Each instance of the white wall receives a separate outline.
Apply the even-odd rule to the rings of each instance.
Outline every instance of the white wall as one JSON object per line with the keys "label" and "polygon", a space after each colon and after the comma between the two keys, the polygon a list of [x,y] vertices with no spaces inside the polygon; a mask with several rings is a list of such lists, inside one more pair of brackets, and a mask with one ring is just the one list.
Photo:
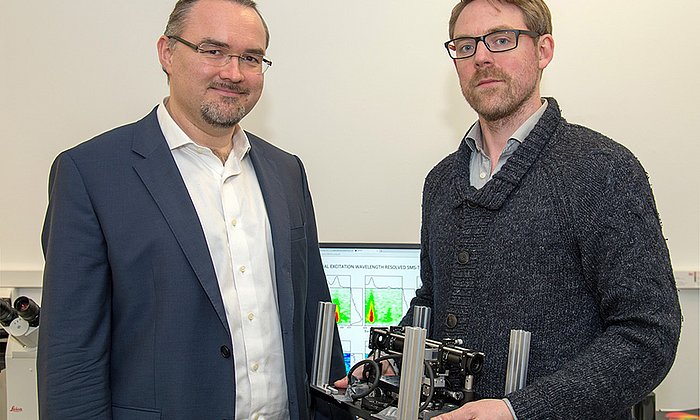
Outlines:
{"label": "white wall", "polygon": [[[273,32],[269,54],[275,65],[266,75],[266,92],[258,106],[245,121],[244,127],[301,156],[308,169],[322,241],[418,242],[421,192],[423,177],[436,162],[454,149],[475,116],[460,95],[451,62],[443,51],[449,13],[454,1],[358,0],[347,2],[323,0],[278,1],[260,0],[260,6]],[[42,264],[39,237],[46,201],[47,173],[55,154],[109,128],[140,118],[166,94],[167,86],[156,57],[155,41],[162,31],[174,0],[42,0],[3,0],[0,8],[0,140],[4,152],[0,158],[0,270],[41,270]],[[567,120],[592,127],[624,144],[638,156],[650,175],[675,270],[697,270],[700,263],[700,125],[697,38],[700,5],[694,0],[678,0],[664,3],[652,0],[550,0],[556,45],[554,61],[545,72],[542,94],[556,96]],[[699,407],[698,290],[680,292],[685,317],[683,336],[676,366],[657,392],[659,407]]]}

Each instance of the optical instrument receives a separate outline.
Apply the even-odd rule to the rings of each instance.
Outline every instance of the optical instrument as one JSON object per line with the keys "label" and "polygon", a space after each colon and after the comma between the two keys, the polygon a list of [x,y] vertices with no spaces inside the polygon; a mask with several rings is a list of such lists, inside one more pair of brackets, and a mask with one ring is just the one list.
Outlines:
{"label": "optical instrument", "polygon": [[[429,308],[419,308],[418,313],[414,318],[419,326],[370,327],[368,345],[371,351],[368,358],[355,364],[348,373],[349,387],[345,390],[336,389],[327,383],[330,364],[330,343],[328,339],[332,334],[335,305],[322,302],[319,307],[319,314],[311,390],[314,395],[332,403],[353,415],[366,419],[392,420],[397,419],[428,419],[458,408],[462,405],[478,398],[474,390],[474,382],[482,370],[485,357],[484,353],[463,347],[460,340],[445,339],[439,341],[426,338],[429,321]],[[383,374],[382,366],[385,362],[392,365],[393,374]],[[324,347],[322,337],[327,339]]]}

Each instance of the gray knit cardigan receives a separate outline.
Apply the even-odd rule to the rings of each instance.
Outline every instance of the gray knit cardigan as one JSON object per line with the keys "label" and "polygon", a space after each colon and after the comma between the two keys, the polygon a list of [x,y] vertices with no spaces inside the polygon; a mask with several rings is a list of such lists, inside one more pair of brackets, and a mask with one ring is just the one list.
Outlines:
{"label": "gray knit cardigan", "polygon": [[532,333],[527,386],[507,396],[519,420],[536,419],[630,419],[630,407],[655,388],[673,364],[680,332],[680,309],[668,253],[648,179],[642,166],[627,149],[602,135],[584,127],[567,123],[561,116],[556,100],[548,98],[549,106],[539,122],[498,173],[480,191],[469,185],[470,149],[462,142],[458,150],[441,161],[427,176],[423,193],[421,271],[422,283],[402,324],[411,324],[413,305],[433,307],[431,338],[463,338],[465,346],[486,353],[484,370],[475,387],[481,398],[503,398],[510,329],[523,329]]}

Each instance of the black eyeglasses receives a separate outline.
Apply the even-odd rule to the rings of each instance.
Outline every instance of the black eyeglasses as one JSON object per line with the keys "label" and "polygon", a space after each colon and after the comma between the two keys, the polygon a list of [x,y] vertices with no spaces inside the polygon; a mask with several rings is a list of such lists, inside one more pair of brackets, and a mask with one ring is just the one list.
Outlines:
{"label": "black eyeglasses", "polygon": [[500,30],[478,37],[460,37],[447,41],[444,45],[452,59],[464,59],[473,56],[476,52],[478,42],[482,41],[488,50],[495,53],[508,51],[517,48],[520,34],[531,36],[533,38],[541,35],[537,32],[526,30]]}
{"label": "black eyeglasses", "polygon": [[240,71],[253,74],[263,74],[272,65],[272,61],[260,54],[250,53],[232,54],[227,50],[219,46],[204,42],[198,45],[192,43],[183,39],[178,36],[165,36],[168,38],[177,41],[197,52],[202,62],[212,66],[223,67],[230,63],[234,57],[238,59]]}

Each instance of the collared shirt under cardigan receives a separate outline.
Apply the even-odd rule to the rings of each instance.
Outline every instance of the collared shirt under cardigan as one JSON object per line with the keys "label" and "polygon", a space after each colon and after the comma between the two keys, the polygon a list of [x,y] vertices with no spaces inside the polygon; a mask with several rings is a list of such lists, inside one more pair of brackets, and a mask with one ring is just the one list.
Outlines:
{"label": "collared shirt under cardigan", "polygon": [[482,188],[505,163],[510,156],[515,152],[520,144],[524,141],[546,110],[548,104],[545,98],[539,109],[524,122],[510,137],[505,146],[493,171],[491,171],[491,162],[490,158],[484,149],[482,134],[479,121],[475,122],[470,129],[464,139],[467,145],[472,151],[470,165],[470,183],[478,189]]}

